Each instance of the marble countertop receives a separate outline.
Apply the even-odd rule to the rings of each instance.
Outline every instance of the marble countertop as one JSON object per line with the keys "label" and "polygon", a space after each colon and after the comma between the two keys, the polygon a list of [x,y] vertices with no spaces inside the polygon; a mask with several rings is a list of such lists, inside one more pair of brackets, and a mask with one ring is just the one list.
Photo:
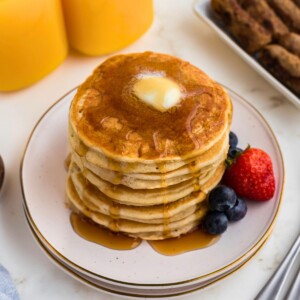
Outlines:
{"label": "marble countertop", "polygon": [[[218,283],[207,288],[179,299],[253,299],[274,271],[299,232],[300,224],[300,162],[299,158],[300,140],[300,110],[296,108],[239,57],[202,21],[193,12],[194,0],[156,0],[155,5],[155,19],[151,28],[141,39],[118,53],[136,52],[148,50],[169,53],[188,61],[202,69],[216,80],[240,94],[257,108],[264,116],[276,134],[284,156],[286,172],[285,191],[282,206],[272,236],[260,252],[242,269]],[[6,164],[6,179],[0,202],[0,262],[10,271],[22,299],[106,299],[111,300],[120,299],[116,296],[110,296],[91,289],[76,281],[64,273],[50,261],[37,246],[30,233],[26,223],[22,207],[22,200],[19,176],[20,160],[28,137],[33,127],[43,112],[53,103],[65,93],[82,82],[100,62],[107,57],[87,57],[71,52],[63,64],[45,78],[29,88],[9,93],[0,93],[0,152]]]}

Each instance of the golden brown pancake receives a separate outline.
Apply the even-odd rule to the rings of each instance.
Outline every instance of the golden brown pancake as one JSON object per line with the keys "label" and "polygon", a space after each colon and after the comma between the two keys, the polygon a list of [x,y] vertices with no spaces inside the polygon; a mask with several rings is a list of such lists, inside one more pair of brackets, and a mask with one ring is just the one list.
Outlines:
{"label": "golden brown pancake", "polygon": [[213,163],[220,158],[224,156],[224,152],[227,152],[229,146],[228,141],[228,130],[220,137],[212,147],[200,155],[192,158],[179,160],[175,160],[168,162],[143,161],[138,163],[136,162],[121,162],[107,157],[99,152],[95,151],[95,149],[84,146],[75,134],[73,130],[70,128],[69,140],[74,156],[79,156],[76,161],[81,158],[83,165],[90,163],[95,167],[118,172],[139,178],[152,175],[157,178],[161,178],[161,174],[172,177],[171,172],[174,171],[173,174],[182,171],[181,169],[190,170],[191,168],[199,171],[202,168]]}
{"label": "golden brown pancake", "polygon": [[124,185],[134,189],[144,189],[146,188],[151,189],[174,185],[187,180],[197,177],[202,178],[208,174],[211,170],[216,168],[219,164],[223,162],[227,156],[228,146],[228,137],[226,140],[226,147],[216,155],[213,156],[214,152],[206,153],[192,162],[180,168],[170,172],[164,173],[124,173],[102,168],[87,161],[85,157],[81,157],[76,153],[72,152],[72,158],[73,160],[82,172],[91,171],[102,179],[116,185]]}
{"label": "golden brown pancake", "polygon": [[[152,238],[149,235],[147,239],[160,239],[170,237],[175,237],[187,231],[182,232],[182,229],[187,230],[185,229],[192,230],[198,222],[202,219],[207,209],[207,204],[203,203],[197,207],[195,212],[179,220],[176,220],[172,222],[156,224],[140,222],[124,219],[120,217],[116,219],[100,212],[99,211],[96,205],[88,201],[82,201],[74,189],[71,188],[67,190],[67,195],[71,205],[71,207],[75,207],[75,210],[88,217],[97,223],[115,232],[121,232],[134,237],[146,238],[147,234],[151,233]],[[142,237],[141,233],[142,232],[144,237]]]}
{"label": "golden brown pancake", "polygon": [[70,173],[71,177],[76,177],[78,173],[84,176],[84,178],[97,187],[102,193],[120,203],[128,205],[141,206],[147,206],[171,203],[192,193],[201,190],[201,186],[202,186],[217,174],[223,174],[225,169],[224,163],[222,163],[216,167],[218,168],[211,170],[204,178],[199,178],[195,177],[190,180],[172,186],[154,189],[132,189],[122,185],[115,185],[102,179],[90,171],[86,170],[83,174],[75,164],[71,164]]}
{"label": "golden brown pancake", "polygon": [[[194,66],[173,56],[149,52],[114,56],[96,68],[94,72],[79,88],[71,104],[69,116],[69,136],[71,159],[66,190],[71,209],[112,231],[125,233],[130,236],[152,240],[176,237],[195,229],[200,223],[208,208],[206,199],[207,193],[219,183],[225,170],[225,161],[229,145],[229,133],[232,115],[232,104],[227,92],[203,72]],[[158,101],[152,104],[153,97]]]}
{"label": "golden brown pancake", "polygon": [[[70,110],[70,125],[84,145],[114,160],[129,162],[155,162],[187,159],[200,154],[212,147],[227,129],[231,118],[231,107],[230,100],[225,90],[211,79],[201,70],[190,64],[172,56],[149,52],[126,55],[117,55],[105,61],[94,72],[79,88],[72,102]],[[137,81],[141,74],[152,74],[159,73],[172,80],[180,86],[182,93],[182,99],[177,105],[164,112],[159,111],[139,100],[132,91],[133,84]]]}

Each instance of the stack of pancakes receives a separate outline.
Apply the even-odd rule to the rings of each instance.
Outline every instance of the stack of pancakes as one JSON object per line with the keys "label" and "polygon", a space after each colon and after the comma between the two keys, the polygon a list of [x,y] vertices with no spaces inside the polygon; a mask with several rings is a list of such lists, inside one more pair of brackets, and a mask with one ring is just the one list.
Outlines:
{"label": "stack of pancakes", "polygon": [[[208,208],[205,200],[207,193],[219,183],[225,168],[224,162],[228,149],[228,136],[232,113],[231,101],[225,90],[199,69],[186,62],[168,55],[147,52],[136,54],[115,56],[105,61],[94,72],[79,88],[71,104],[69,116],[69,138],[71,150],[71,162],[69,168],[67,187],[67,196],[71,209],[114,232],[120,232],[130,236],[150,240],[156,240],[176,237],[197,228]],[[139,99],[133,92],[133,86],[143,74],[168,78],[178,85],[181,95],[178,103],[165,111],[161,111]]]}

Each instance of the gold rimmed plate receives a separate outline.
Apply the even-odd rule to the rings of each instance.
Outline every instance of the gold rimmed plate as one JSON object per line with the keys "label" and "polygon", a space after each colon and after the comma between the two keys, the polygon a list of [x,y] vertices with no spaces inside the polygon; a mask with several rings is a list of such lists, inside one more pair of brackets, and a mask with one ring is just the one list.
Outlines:
{"label": "gold rimmed plate", "polygon": [[255,256],[268,240],[270,234],[248,253],[238,265],[224,273],[199,283],[195,283],[185,288],[180,287],[161,289],[157,289],[150,287],[122,286],[117,285],[114,283],[108,283],[101,280],[90,277],[74,269],[63,261],[62,262],[58,256],[49,249],[47,244],[39,234],[37,233],[32,225],[25,209],[25,214],[28,225],[33,237],[37,244],[47,257],[57,266],[63,271],[75,279],[86,285],[103,292],[131,298],[134,297],[141,298],[145,297],[150,298],[159,298],[179,296],[203,289],[231,275],[244,266]]}
{"label": "gold rimmed plate", "polygon": [[41,118],[33,130],[26,147],[21,165],[20,174],[25,208],[31,225],[47,247],[58,258],[71,268],[91,278],[105,282],[123,286],[146,287],[150,286],[157,289],[163,289],[177,286],[181,288],[204,282],[234,269],[244,261],[266,238],[270,234],[278,213],[282,197],[284,178],[283,160],[278,143],[272,131],[264,119],[249,103],[233,92],[229,91],[234,107],[234,115],[232,129],[238,134],[240,141],[240,147],[245,147],[249,144],[263,149],[270,154],[273,162],[276,181],[276,191],[273,199],[265,203],[248,202],[248,213],[242,221],[231,224],[218,242],[210,247],[176,256],[169,257],[158,254],[145,242],[135,249],[128,251],[122,251],[112,250],[87,241],[78,236],[73,230],[69,218],[70,212],[65,203],[66,172],[64,168],[64,161],[68,153],[68,112],[71,101],[76,91],[73,90],[51,106]]}

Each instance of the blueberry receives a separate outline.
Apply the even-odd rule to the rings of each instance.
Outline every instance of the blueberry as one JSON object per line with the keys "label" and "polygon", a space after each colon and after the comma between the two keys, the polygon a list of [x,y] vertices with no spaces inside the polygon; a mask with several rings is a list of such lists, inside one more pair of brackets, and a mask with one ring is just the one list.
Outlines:
{"label": "blueberry", "polygon": [[230,147],[236,147],[238,143],[238,138],[236,134],[234,132],[230,131],[229,136],[229,141]]}
{"label": "blueberry", "polygon": [[236,147],[230,147],[228,153],[228,157],[233,159],[234,158],[239,154],[243,152],[244,151],[240,148]]}
{"label": "blueberry", "polygon": [[247,206],[245,200],[241,198],[237,198],[237,199],[236,203],[234,207],[226,211],[225,213],[228,218],[229,221],[238,221],[240,220],[246,215],[247,211]]}
{"label": "blueberry", "polygon": [[203,222],[203,226],[204,230],[210,234],[221,234],[226,231],[228,224],[228,219],[224,212],[219,212],[215,211],[211,211],[204,217]]}
{"label": "blueberry", "polygon": [[210,192],[208,199],[211,209],[214,210],[222,212],[232,208],[236,203],[237,197],[235,191],[231,188],[224,185],[219,185]]}

